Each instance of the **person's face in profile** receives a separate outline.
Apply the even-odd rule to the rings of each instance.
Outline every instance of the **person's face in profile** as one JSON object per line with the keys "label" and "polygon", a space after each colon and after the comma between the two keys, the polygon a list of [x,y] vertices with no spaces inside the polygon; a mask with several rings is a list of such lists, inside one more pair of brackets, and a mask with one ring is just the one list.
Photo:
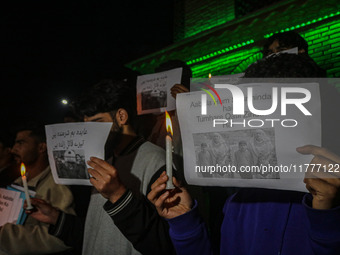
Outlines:
{"label": "person's face in profile", "polygon": [[119,126],[118,123],[117,119],[112,119],[117,117],[116,116],[115,112],[105,112],[103,113],[99,113],[92,116],[84,116],[84,122],[111,122],[113,123],[111,128],[110,133],[105,145],[105,151],[106,155],[105,158],[106,158],[110,155],[112,155],[112,149],[114,149],[119,143],[121,138],[122,130]]}
{"label": "person's face in profile", "polygon": [[17,133],[14,146],[13,147],[11,151],[17,163],[24,162],[26,165],[34,163],[36,161],[41,150],[41,145],[42,143],[37,142],[31,135],[31,131],[27,130],[23,131],[21,131]]}
{"label": "person's face in profile", "polygon": [[286,47],[281,47],[279,42],[280,41],[276,40],[268,47],[267,53],[266,51],[266,56],[268,56],[274,53],[276,53],[289,49]]}
{"label": "person's face in profile", "polygon": [[[294,46],[287,46],[280,44],[279,40],[275,40],[268,48],[264,53],[264,57],[266,57],[272,54],[281,52],[289,49],[294,48]],[[298,49],[298,53],[301,54],[306,52],[305,49]]]}
{"label": "person's face in profile", "polygon": [[113,124],[111,130],[111,132],[116,132],[120,129],[118,126],[117,121],[114,121],[112,115],[108,112],[104,112],[106,113],[99,113],[92,116],[84,116],[84,122],[112,122]]}

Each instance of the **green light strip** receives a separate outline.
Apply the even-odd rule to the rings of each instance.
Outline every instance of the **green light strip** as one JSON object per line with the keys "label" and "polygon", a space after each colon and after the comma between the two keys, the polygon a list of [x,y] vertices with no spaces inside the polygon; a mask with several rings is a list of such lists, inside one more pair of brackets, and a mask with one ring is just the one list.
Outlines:
{"label": "green light strip", "polygon": [[[225,74],[225,70],[226,68],[230,68],[232,71],[243,59],[253,55],[254,53],[259,51],[259,48],[255,47],[251,47],[253,48],[241,50],[237,52],[230,54],[223,55],[208,62],[200,63],[201,64],[191,66],[192,72],[193,77],[208,77],[208,74],[212,72],[213,70],[213,75],[221,75]],[[220,71],[223,69],[224,71]]]}
{"label": "green light strip", "polygon": [[194,64],[198,62],[200,62],[215,56],[223,54],[227,52],[232,51],[236,49],[240,48],[253,43],[256,42],[252,39],[249,40],[241,43],[235,44],[232,46],[222,49],[206,55],[202,57],[201,57],[185,62],[189,65]]}
{"label": "green light strip", "polygon": [[326,19],[336,16],[340,14],[340,11],[339,11],[334,14],[335,13],[332,13],[323,17],[317,18],[319,19],[314,19],[310,21],[299,24],[295,26],[293,26],[289,28],[282,29],[279,31],[274,32],[276,33],[272,33],[264,35],[264,38],[268,38],[274,34],[278,33],[282,33],[288,31],[294,30],[299,28],[302,27],[319,22]]}
{"label": "green light strip", "polygon": [[[234,45],[214,52],[206,55],[186,62],[187,65],[191,65],[199,62],[204,61],[210,58],[226,53],[230,51],[233,51],[240,48],[253,43],[256,42],[252,39],[251,39],[244,42],[235,44]],[[340,14],[340,11],[339,11],[335,13],[332,13],[323,17],[306,22],[303,23],[289,28],[282,29],[279,31],[274,32],[276,33],[280,33],[284,32],[289,31],[310,25],[332,17],[336,16]],[[264,35],[264,38],[268,38],[274,34],[275,33],[272,33]]]}

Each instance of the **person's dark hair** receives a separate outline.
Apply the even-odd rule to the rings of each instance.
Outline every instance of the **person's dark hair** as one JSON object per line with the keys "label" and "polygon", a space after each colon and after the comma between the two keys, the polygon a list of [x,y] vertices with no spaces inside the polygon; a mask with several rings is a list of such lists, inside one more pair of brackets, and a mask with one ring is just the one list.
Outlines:
{"label": "person's dark hair", "polygon": [[182,75],[181,84],[183,85],[190,90],[190,80],[192,77],[192,71],[189,65],[188,65],[184,62],[180,60],[170,60],[161,64],[156,68],[155,67],[155,72],[161,72],[166,71],[177,68],[183,68]]}
{"label": "person's dark hair", "polygon": [[14,142],[14,137],[12,133],[11,133],[7,130],[1,129],[0,132],[0,144],[1,144],[6,148],[11,148],[13,146]]}
{"label": "person's dark hair", "polygon": [[324,70],[319,67],[308,55],[302,54],[299,55],[283,53],[278,55],[273,55],[269,57],[262,59],[251,65],[245,70],[244,78],[308,78],[325,77]]}
{"label": "person's dark hair", "polygon": [[30,136],[34,138],[38,143],[46,143],[46,137],[45,126],[42,122],[34,120],[30,120],[28,121],[24,121],[16,126],[15,130],[17,135],[18,132],[25,131],[31,131]]}
{"label": "person's dark hair", "polygon": [[72,103],[72,106],[76,115],[83,119],[84,116],[91,116],[95,115],[99,113],[109,112],[113,112],[121,108],[125,109],[129,115],[129,121],[130,125],[134,118],[136,109],[136,97],[134,93],[133,94],[129,85],[124,81],[114,81],[110,79],[106,79],[101,81],[89,89]]}
{"label": "person's dark hair", "polygon": [[273,42],[277,40],[281,48],[291,48],[298,47],[298,51],[304,49],[306,54],[308,54],[308,44],[306,40],[299,34],[293,31],[287,31],[289,32],[278,33],[273,35],[267,39],[263,47],[263,55],[266,56],[270,53],[269,51],[269,47]]}

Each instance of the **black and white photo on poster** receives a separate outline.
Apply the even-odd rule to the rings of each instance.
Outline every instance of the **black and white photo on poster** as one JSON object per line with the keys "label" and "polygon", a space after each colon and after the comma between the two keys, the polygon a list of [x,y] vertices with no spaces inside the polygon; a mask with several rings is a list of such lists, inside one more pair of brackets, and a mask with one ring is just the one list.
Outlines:
{"label": "black and white photo on poster", "polygon": [[167,93],[166,88],[163,87],[162,89],[160,88],[155,89],[151,90],[147,90],[142,92],[142,109],[144,110],[148,110],[153,109],[166,107],[167,105]]}
{"label": "black and white photo on poster", "polygon": [[54,180],[57,184],[72,185],[92,185],[90,182],[90,177],[87,170],[88,166],[86,162],[93,156],[104,160],[105,151],[104,147],[113,123],[86,122],[79,122],[77,123],[67,123],[47,125],[45,126],[46,132],[48,156],[51,169]]}
{"label": "black and white photo on poster", "polygon": [[137,111],[138,115],[141,115],[151,113],[159,113],[176,109],[176,101],[171,95],[170,91],[172,87],[176,84],[180,84],[182,76],[182,68],[176,68],[167,71],[149,74],[141,75],[137,77],[136,89],[137,97]]}
{"label": "black and white photo on poster", "polygon": [[[242,130],[193,134],[196,158],[196,164],[199,168],[201,170],[196,173],[200,177],[232,178],[251,179],[261,179],[280,178],[279,173],[271,173],[251,172],[251,166],[277,166],[277,160],[275,148],[275,128],[260,128],[258,129],[246,129]],[[207,171],[209,166],[229,166],[235,166],[236,172],[231,171],[221,172],[212,172]]]}
{"label": "black and white photo on poster", "polygon": [[85,160],[84,150],[74,150],[68,149],[70,150],[65,150],[53,151],[53,156],[55,161],[57,173],[59,178],[76,179],[89,179],[89,176],[86,165]]}
{"label": "black and white photo on poster", "polygon": [[[224,84],[220,78],[217,84],[211,79],[205,82],[201,80],[198,86],[201,90],[177,95],[176,104],[183,146],[184,172],[187,183],[192,185],[234,187],[270,188],[301,191],[305,190],[303,179],[305,174],[303,166],[311,162],[312,156],[299,154],[296,148],[309,144],[320,146],[321,142],[321,108],[319,84],[315,82],[302,82],[270,79],[258,81],[240,81],[236,84]],[[288,101],[282,95],[288,90],[294,92],[288,93]],[[289,101],[295,97],[299,103]],[[294,90],[302,91],[299,95]],[[312,115],[306,114],[305,108]],[[228,85],[227,89],[221,85]],[[298,100],[305,99],[303,103]],[[215,85],[220,85],[212,90]]]}

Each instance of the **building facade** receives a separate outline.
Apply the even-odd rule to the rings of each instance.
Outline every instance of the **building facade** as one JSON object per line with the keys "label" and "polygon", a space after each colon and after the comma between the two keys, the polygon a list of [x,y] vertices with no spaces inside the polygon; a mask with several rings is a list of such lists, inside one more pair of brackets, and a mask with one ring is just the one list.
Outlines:
{"label": "building facade", "polygon": [[262,57],[262,45],[267,38],[275,33],[294,30],[303,36],[309,44],[309,54],[322,68],[326,69],[328,77],[340,77],[340,2],[336,0],[321,1],[317,0],[288,0],[284,1],[270,0],[255,1],[251,0],[178,0],[175,3],[174,26],[174,43],[166,48],[130,62],[126,66],[143,74],[152,73],[159,64],[174,59],[185,61],[191,68],[193,72],[193,77],[208,77],[210,72],[213,76],[233,74],[243,72],[249,65]]}

